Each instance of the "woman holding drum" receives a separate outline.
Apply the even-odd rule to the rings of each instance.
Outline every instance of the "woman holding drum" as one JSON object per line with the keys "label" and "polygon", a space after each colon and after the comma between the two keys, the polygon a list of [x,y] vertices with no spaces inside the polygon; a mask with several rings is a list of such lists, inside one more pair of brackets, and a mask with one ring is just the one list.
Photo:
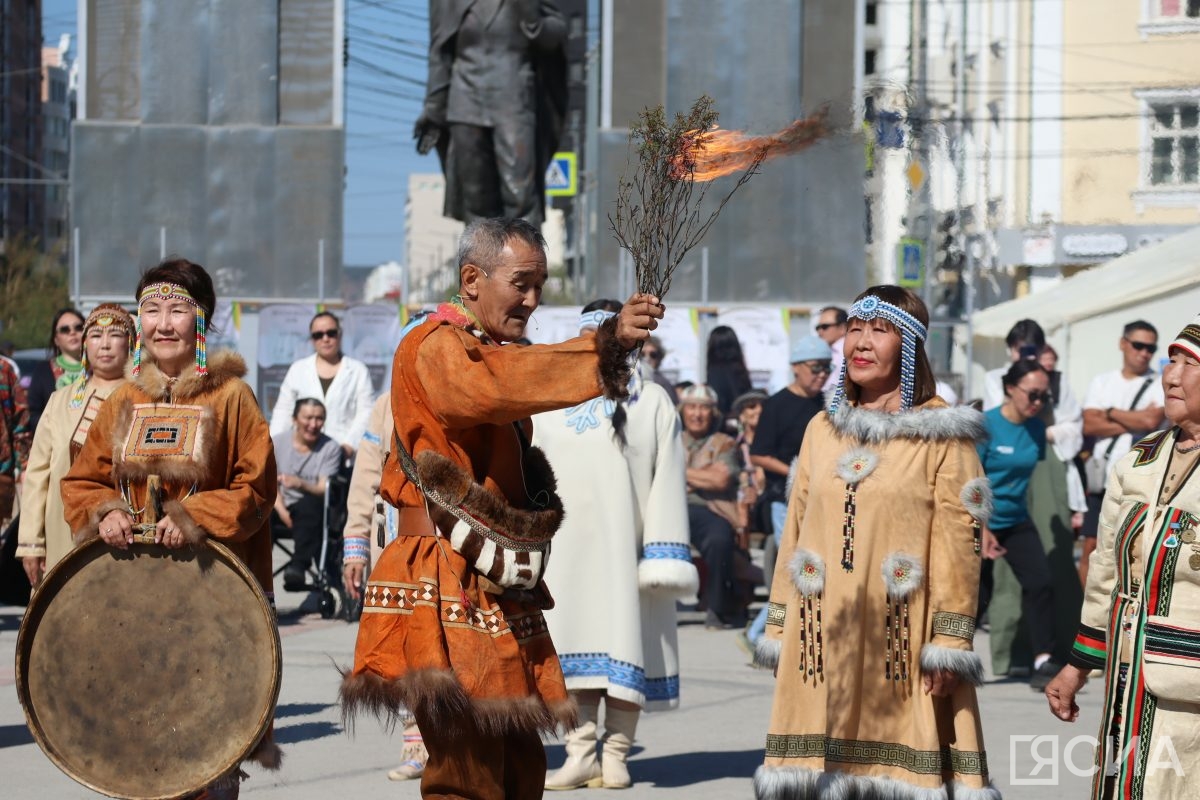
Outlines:
{"label": "woman holding drum", "polygon": [[[137,286],[137,331],[131,381],[116,391],[98,413],[83,448],[61,486],[67,519],[79,542],[96,536],[121,552],[140,542],[152,542],[179,553],[177,562],[189,558],[188,545],[197,560],[230,552],[253,576],[263,591],[253,590],[263,603],[271,602],[272,573],[269,519],[277,490],[276,466],[268,427],[253,393],[242,378],[246,370],[242,357],[229,351],[207,356],[205,338],[216,300],[212,280],[202,266],[174,257],[145,272]],[[152,622],[180,632],[181,640],[163,642],[163,649],[182,651],[184,660],[195,659],[199,673],[204,653],[194,653],[189,625],[200,625],[178,611],[172,618],[172,604],[207,613],[195,597],[156,598],[147,606],[167,605]],[[273,700],[259,724],[265,731],[247,757],[269,768],[278,768],[280,756],[269,725]],[[196,796],[236,798],[241,774],[236,764]],[[182,717],[208,714],[203,698],[164,713]],[[164,557],[144,558],[137,552],[114,557],[145,561],[146,570],[158,569]],[[215,672],[232,685],[250,665],[239,662],[232,676],[227,669]],[[245,657],[232,650],[235,628],[229,627],[230,652],[216,655],[235,660]],[[192,594],[215,591],[202,575]],[[219,682],[216,692],[232,695],[238,687]],[[161,503],[157,502],[150,487],[161,479]],[[205,547],[209,538],[229,549]],[[191,676],[166,674],[167,682]],[[224,720],[212,720],[212,733]],[[142,654],[143,668],[153,668]]]}

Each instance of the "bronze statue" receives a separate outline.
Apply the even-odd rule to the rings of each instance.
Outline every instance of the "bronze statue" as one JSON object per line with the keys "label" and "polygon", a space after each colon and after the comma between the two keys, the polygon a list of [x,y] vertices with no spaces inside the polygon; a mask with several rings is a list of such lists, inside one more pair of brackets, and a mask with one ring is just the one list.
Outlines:
{"label": "bronze statue", "polygon": [[425,154],[436,147],[446,179],[444,215],[468,222],[480,217],[517,216],[539,225],[544,217],[544,177],[562,129],[566,105],[566,22],[553,0],[430,0],[429,11],[431,37],[426,98],[414,130],[418,153]]}

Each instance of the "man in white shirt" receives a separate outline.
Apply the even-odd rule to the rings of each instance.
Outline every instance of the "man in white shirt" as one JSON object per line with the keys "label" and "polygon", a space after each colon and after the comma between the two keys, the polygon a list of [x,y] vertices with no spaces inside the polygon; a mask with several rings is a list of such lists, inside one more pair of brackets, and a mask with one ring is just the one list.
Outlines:
{"label": "man in white shirt", "polygon": [[1095,474],[1088,482],[1088,510],[1082,531],[1084,537],[1081,566],[1082,577],[1086,581],[1088,557],[1095,548],[1099,514],[1104,492],[1102,480],[1106,481],[1114,466],[1136,441],[1160,427],[1164,419],[1164,394],[1160,380],[1150,366],[1157,348],[1158,336],[1154,326],[1142,319],[1125,325],[1119,345],[1123,361],[1121,369],[1099,374],[1092,379],[1085,397],[1083,417],[1083,433],[1096,440],[1092,449],[1088,472]]}
{"label": "man in white shirt", "polygon": [[821,309],[815,328],[816,334],[832,349],[831,371],[821,391],[827,392],[836,387],[840,374],[844,358],[844,338],[846,334],[848,323],[848,317],[845,309],[835,306],[828,306]]}

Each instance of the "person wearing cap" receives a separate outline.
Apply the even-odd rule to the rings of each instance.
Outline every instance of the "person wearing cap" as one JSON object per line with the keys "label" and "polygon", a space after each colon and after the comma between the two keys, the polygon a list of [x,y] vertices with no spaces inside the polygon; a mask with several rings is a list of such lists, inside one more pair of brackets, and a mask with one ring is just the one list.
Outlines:
{"label": "person wearing cap", "polygon": [[135,338],[135,328],[132,316],[118,304],[105,303],[97,306],[86,318],[82,333],[81,371],[75,381],[51,393],[35,432],[21,491],[21,513],[18,531],[17,557],[21,558],[31,584],[36,587],[45,573],[67,554],[74,546],[58,486],[82,448],[91,424],[102,404],[114,390],[125,382],[125,372]]}
{"label": "person wearing cap", "polygon": [[[579,724],[565,735],[566,758],[562,766],[546,775],[545,787],[554,791],[584,787],[626,788],[633,784],[627,762],[642,710],[659,711],[677,708],[680,701],[676,601],[695,597],[699,580],[688,543],[684,453],[673,401],[661,387],[634,372],[627,401],[615,402],[599,396],[570,408],[535,415],[533,444],[543,449],[554,471],[565,514],[564,524],[554,539],[553,561],[547,575],[555,588],[555,606],[544,615],[557,648],[566,686],[579,711]],[[622,308],[616,300],[596,300],[583,308],[579,334],[590,337]]]}
{"label": "person wearing cap", "polygon": [[[791,351],[793,381],[766,401],[754,442],[751,447],[751,462],[766,472],[766,485],[763,496],[769,510],[772,534],[778,547],[782,535],[787,507],[786,484],[791,465],[799,453],[805,431],[811,420],[824,409],[824,387],[832,368],[832,349],[820,336],[808,335],[796,342]],[[745,633],[751,645],[756,645],[764,633],[767,617],[767,607],[763,606]]]}
{"label": "person wearing cap", "polygon": [[738,600],[734,584],[735,530],[742,525],[737,504],[737,476],[740,468],[734,438],[718,430],[721,418],[716,391],[704,384],[695,384],[680,391],[679,412],[683,422],[683,441],[687,454],[686,472],[688,515],[691,542],[700,552],[707,572],[702,599],[706,608],[706,627],[713,629],[739,627],[745,623],[745,610]]}
{"label": "person wearing cap", "polygon": [[975,686],[982,682],[982,664],[972,648],[980,568],[980,519],[985,519],[989,493],[974,445],[984,436],[983,416],[973,409],[947,406],[935,393],[935,379],[924,348],[929,313],[917,294],[897,286],[872,286],[850,308],[843,369],[828,409],[815,417],[806,430],[797,463],[769,600],[766,633],[756,649],[761,664],[776,667],[777,679],[763,765],[755,773],[755,792],[760,800],[826,796],[883,797],[953,797],[959,800],[1000,800],[988,774]]}
{"label": "person wearing cap", "polygon": [[1200,541],[1200,365],[1200,320],[1198,316],[1168,345],[1169,360],[1162,373],[1163,409],[1172,427],[1146,435],[1119,459],[1108,479],[1099,518],[1098,543],[1091,555],[1079,628],[1068,662],[1044,690],[1054,716],[1074,723],[1080,710],[1074,699],[1092,671],[1103,671],[1102,714],[1096,762],[1107,767],[1095,773],[1091,798],[1179,798],[1195,796],[1195,776],[1200,773],[1200,752],[1194,735],[1200,722],[1200,669]]}

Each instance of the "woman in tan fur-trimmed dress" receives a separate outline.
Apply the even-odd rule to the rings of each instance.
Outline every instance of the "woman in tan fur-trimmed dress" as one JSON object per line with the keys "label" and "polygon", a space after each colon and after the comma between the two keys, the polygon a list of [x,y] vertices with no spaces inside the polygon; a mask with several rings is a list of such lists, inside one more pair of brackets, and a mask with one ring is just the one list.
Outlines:
{"label": "woman in tan fur-trimmed dress", "polygon": [[999,800],[988,774],[975,689],[982,679],[982,666],[972,647],[980,565],[980,519],[985,519],[990,496],[974,446],[984,432],[981,415],[968,408],[951,408],[935,395],[935,381],[923,348],[929,314],[917,295],[895,286],[875,286],[862,294],[851,308],[842,375],[829,409],[810,423],[801,449],[770,597],[766,635],[758,647],[758,661],[776,667],[777,682],[764,764],[754,775],[759,800],[807,800],[811,798],[886,797],[901,800]]}
{"label": "woman in tan fur-trimmed dress", "polygon": [[[170,259],[144,273],[138,285],[138,329],[131,380],[111,394],[95,418],[83,448],[61,485],[67,520],[78,542],[97,536],[114,548],[127,549],[133,541],[134,510],[146,507],[148,475],[161,476],[164,515],[155,528],[155,541],[169,548],[181,548],[210,536],[224,545],[247,566],[269,598],[273,596],[269,518],[277,490],[276,465],[268,427],[253,393],[243,380],[246,364],[236,353],[221,352],[208,359],[205,349],[206,319],[211,318],[216,300],[211,278],[203,268],[183,259]],[[239,794],[240,773],[237,768],[198,795],[206,800],[234,800]],[[278,769],[281,755],[270,728],[248,758],[267,768]]]}

